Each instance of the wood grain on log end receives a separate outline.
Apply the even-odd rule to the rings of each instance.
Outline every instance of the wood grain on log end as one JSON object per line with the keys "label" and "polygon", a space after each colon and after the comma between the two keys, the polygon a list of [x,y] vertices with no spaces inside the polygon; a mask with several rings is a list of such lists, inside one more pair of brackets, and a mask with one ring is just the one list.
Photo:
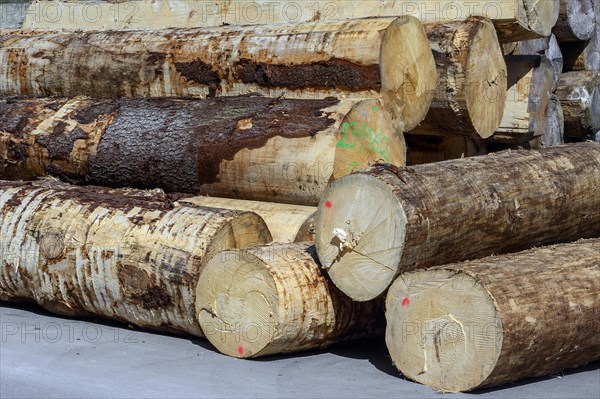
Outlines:
{"label": "wood grain on log end", "polygon": [[402,275],[391,286],[386,299],[386,342],[394,364],[408,378],[445,392],[465,391],[513,382],[525,378],[544,376],[591,362],[600,358],[600,344],[597,320],[600,303],[600,240],[595,239],[467,262]]}
{"label": "wood grain on log end", "polygon": [[559,0],[524,0],[523,2],[527,16],[529,28],[540,36],[549,36],[558,19],[560,9]]}
{"label": "wood grain on log end", "polygon": [[382,302],[360,303],[353,302],[338,291],[329,281],[320,269],[312,242],[292,244],[251,247],[243,250],[225,251],[212,258],[203,270],[197,285],[196,308],[202,329],[209,340],[221,353],[237,358],[252,358],[324,347],[339,340],[365,337],[377,333],[380,329],[376,321]]}
{"label": "wood grain on log end", "polygon": [[380,58],[382,93],[385,106],[390,110],[397,130],[404,132],[412,129],[423,120],[431,104],[436,85],[436,67],[426,34],[422,24],[416,17],[404,16],[399,18],[386,30],[382,41]]}

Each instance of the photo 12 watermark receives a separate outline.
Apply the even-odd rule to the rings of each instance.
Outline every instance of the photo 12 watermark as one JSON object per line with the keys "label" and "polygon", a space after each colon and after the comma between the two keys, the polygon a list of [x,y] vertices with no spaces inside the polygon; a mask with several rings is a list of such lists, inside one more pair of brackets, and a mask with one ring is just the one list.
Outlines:
{"label": "photo 12 watermark", "polygon": [[102,341],[117,343],[133,344],[141,342],[136,336],[137,332],[124,330],[119,328],[100,325],[79,321],[57,320],[58,321],[32,323],[4,321],[0,322],[0,341],[2,344],[13,343],[32,344],[63,343],[75,343],[80,341],[93,344]]}

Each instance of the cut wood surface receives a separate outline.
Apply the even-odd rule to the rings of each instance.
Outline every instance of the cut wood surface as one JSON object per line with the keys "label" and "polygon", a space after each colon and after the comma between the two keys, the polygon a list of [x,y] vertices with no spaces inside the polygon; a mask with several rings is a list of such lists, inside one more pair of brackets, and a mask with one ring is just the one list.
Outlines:
{"label": "cut wood surface", "polygon": [[441,391],[454,392],[509,383],[526,378],[546,376],[568,368],[574,368],[600,359],[600,240],[595,239],[531,250],[519,253],[456,264],[402,275],[390,288],[386,302],[386,316],[387,320],[386,341],[393,361],[398,369],[407,377]]}
{"label": "cut wood surface", "polygon": [[382,295],[398,273],[464,260],[480,258],[487,255],[513,252],[537,246],[600,236],[600,143],[582,143],[538,151],[512,151],[432,164],[399,168],[389,165],[377,165],[369,170],[347,176],[332,183],[324,194],[316,219],[316,245],[321,263],[338,288],[355,300],[366,301]]}
{"label": "cut wood surface", "polygon": [[461,134],[477,138],[489,138],[500,125],[503,115],[506,102],[507,86],[507,69],[494,27],[490,20],[482,17],[472,17],[464,21],[426,24],[425,27],[437,66],[438,76],[438,88],[435,93],[431,107],[424,121],[411,134]]}
{"label": "cut wood surface", "polygon": [[195,206],[253,212],[259,215],[266,223],[271,233],[274,242],[281,243],[303,242],[314,241],[314,218],[317,208],[313,207],[272,203],[268,202],[250,201],[201,196],[186,198],[179,199],[178,203],[187,206]]}
{"label": "cut wood surface", "polygon": [[478,140],[463,136],[456,135],[434,136],[417,135],[407,134],[406,139],[408,151],[407,163],[410,165],[416,165],[469,157],[483,155],[487,154],[486,143],[482,140]]}
{"label": "cut wood surface", "polygon": [[[0,102],[0,178],[8,180],[29,180],[49,174],[70,182],[114,187],[159,188],[169,192],[179,192],[220,197],[316,206],[336,170],[340,174],[364,168],[380,160],[403,165],[406,157],[404,139],[389,126],[382,124],[390,118],[379,115],[386,112],[378,99],[360,102],[330,98],[322,100],[274,99],[262,97],[240,96],[198,100],[170,99],[129,99],[99,100],[76,98],[71,100],[54,98],[11,100]],[[341,122],[354,105],[369,112],[351,112],[352,121],[346,126]],[[344,161],[344,165],[336,165],[336,157]]]}
{"label": "cut wood surface", "polygon": [[594,3],[596,19],[594,26],[595,28],[589,41],[575,42],[567,42],[562,44],[561,48],[564,54],[565,64],[565,72],[579,70],[591,70],[600,72],[600,1],[596,0]]}
{"label": "cut wood surface", "polygon": [[565,144],[564,135],[565,127],[564,118],[564,114],[560,100],[553,94],[547,112],[547,118],[543,134],[539,137],[531,141],[531,148],[535,149],[555,147]]}
{"label": "cut wood surface", "polygon": [[168,0],[142,0],[122,2],[95,2],[91,4],[85,1],[57,0],[51,8],[46,1],[33,1],[27,12],[23,27],[29,29],[89,29],[93,30],[114,29],[155,29],[163,27],[205,27],[209,26],[267,24],[277,23],[290,24],[301,22],[343,20],[369,17],[409,15],[426,22],[438,22],[444,20],[463,20],[470,16],[484,16],[493,19],[501,39],[506,42],[549,35],[558,18],[559,0],[499,0],[491,2],[477,2],[465,0],[428,0],[418,1],[396,0],[387,1],[375,0],[303,0],[280,2],[245,0],[236,1],[224,0],[211,1],[197,0],[176,1]]}
{"label": "cut wood surface", "polygon": [[229,26],[206,28],[124,31],[28,32],[0,31],[0,93],[7,95],[38,96],[148,97],[177,96],[208,97],[257,93],[272,97],[316,98],[337,97],[372,98],[381,92],[403,131],[411,129],[423,119],[430,105],[435,85],[435,66],[422,25],[416,18],[406,16],[344,21],[251,26]]}
{"label": "cut wood surface", "polygon": [[596,18],[593,0],[560,0],[560,6],[559,17],[552,31],[560,42],[581,41],[589,40],[592,36],[595,26]]}
{"label": "cut wood surface", "polygon": [[592,71],[579,71],[577,72],[569,72],[562,75],[555,93],[561,102],[564,113],[565,131],[565,136],[583,139],[593,138],[600,129],[600,72]]}
{"label": "cut wood surface", "polygon": [[554,70],[551,62],[544,56],[507,56],[508,76],[508,90],[505,111],[500,126],[489,140],[496,143],[519,144],[527,142],[533,138],[543,134],[546,121],[546,113],[551,97],[554,84]]}
{"label": "cut wood surface", "polygon": [[135,190],[114,190],[96,187],[84,188],[46,182],[24,183],[0,182],[0,229],[3,261],[0,267],[0,300],[33,300],[52,312],[70,316],[96,315],[123,321],[141,327],[203,336],[194,309],[196,283],[205,257],[223,250],[270,242],[271,236],[267,227],[260,217],[254,213],[194,207],[174,206],[169,198],[159,192],[139,192]]}
{"label": "cut wood surface", "polygon": [[319,267],[313,243],[291,244],[250,247],[241,251],[225,251],[213,257],[204,268],[197,285],[196,307],[201,326],[207,338],[222,354],[242,358],[249,358],[293,352],[324,347],[337,341],[369,337],[383,331],[382,318],[383,314],[382,301],[363,303],[354,302],[337,290]]}
{"label": "cut wood surface", "polygon": [[561,74],[563,73],[564,61],[561,49],[555,35],[553,34],[547,37],[518,42],[510,49],[507,48],[507,45],[504,45],[505,55],[545,55],[548,60],[552,63],[554,84],[553,91],[555,89]]}

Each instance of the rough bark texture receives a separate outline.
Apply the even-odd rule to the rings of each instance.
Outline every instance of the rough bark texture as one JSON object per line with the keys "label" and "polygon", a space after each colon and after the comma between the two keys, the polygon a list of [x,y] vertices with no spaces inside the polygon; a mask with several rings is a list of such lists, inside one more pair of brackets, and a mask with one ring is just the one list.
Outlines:
{"label": "rough bark texture", "polygon": [[490,20],[480,17],[471,17],[465,21],[433,23],[425,26],[438,70],[438,86],[430,109],[424,121],[410,133],[415,134],[428,134],[443,132],[467,135],[476,138],[487,138],[493,134],[499,126],[502,118],[506,101],[507,75],[507,67],[493,26]]}
{"label": "rough bark texture", "polygon": [[560,42],[582,41],[589,40],[592,36],[595,27],[596,17],[594,10],[594,5],[593,0],[560,0],[560,10],[558,20],[552,31]]}
{"label": "rough bark texture", "polygon": [[314,216],[316,212],[316,207],[301,206],[264,202],[239,200],[200,196],[200,197],[183,198],[177,203],[187,206],[195,206],[242,211],[253,212],[259,215],[266,223],[271,233],[274,242],[281,243],[303,242],[314,241]]}
{"label": "rough bark texture", "polygon": [[553,95],[547,111],[547,118],[543,135],[535,139],[531,143],[531,148],[536,149],[556,147],[565,144],[564,135],[565,127],[564,118],[564,114],[560,100],[554,95]]}
{"label": "rough bark texture", "polygon": [[249,358],[321,348],[342,340],[365,338],[382,332],[383,300],[357,304],[337,290],[320,269],[313,243],[292,244],[251,247],[240,251],[226,251],[217,255],[209,261],[198,282],[196,307],[201,326],[207,337],[220,352],[230,356]]}
{"label": "rough bark texture", "polygon": [[346,0],[299,0],[292,3],[258,2],[251,0],[230,1],[222,0],[211,2],[200,0],[173,1],[165,0],[150,0],[128,1],[119,6],[108,2],[100,3],[84,15],[85,3],[80,0],[73,2],[69,0],[70,6],[77,11],[71,14],[65,0],[58,0],[57,5],[62,12],[59,17],[40,18],[44,8],[44,1],[34,1],[28,11],[23,27],[31,29],[155,29],[161,27],[200,27],[230,25],[242,25],[342,20],[371,17],[408,15],[416,17],[425,22],[438,22],[442,20],[462,20],[474,15],[493,18],[500,37],[504,41],[515,41],[549,35],[558,18],[559,5],[557,0],[498,0],[491,3],[462,0],[424,0],[420,1],[394,0],[389,1],[373,0],[350,1]]}
{"label": "rough bark texture", "polygon": [[545,376],[600,359],[600,240],[596,239],[542,248],[499,257],[490,257],[471,262],[455,264],[404,275],[393,284],[388,293],[386,311],[387,322],[386,340],[394,363],[405,376],[443,391],[464,391],[482,387],[504,384],[526,378]]}
{"label": "rough bark texture", "polygon": [[[117,187],[162,188],[169,192],[182,192],[232,198],[312,205],[317,204],[333,173],[338,142],[344,140],[340,127],[341,121],[354,104],[353,100],[338,101],[335,97],[322,100],[274,99],[262,97],[241,96],[201,100],[163,99],[142,100],[138,99],[97,100],[78,98],[72,100],[54,99],[9,100],[0,103],[0,179],[25,180],[50,174],[69,182]],[[392,131],[379,130],[381,148],[365,147],[356,161],[358,169],[380,160],[383,150],[391,163],[405,164],[405,147],[396,155],[398,135]],[[358,126],[374,126],[384,111],[380,107],[355,120]],[[384,148],[383,138],[389,140]]]}
{"label": "rough bark texture", "polygon": [[[361,98],[375,97],[381,90],[393,94],[406,109],[398,118],[418,118],[416,122],[408,122],[408,128],[414,127],[426,114],[435,84],[430,78],[435,75],[435,64],[427,49],[427,39],[420,22],[412,17],[387,17],[336,22],[323,22],[296,24],[179,29],[124,31],[50,32],[0,31],[0,93],[5,95],[46,96],[140,97],[182,96],[203,97],[257,93],[272,97],[325,98],[329,96]],[[381,57],[383,39],[393,35],[391,42],[393,56]],[[405,27],[414,26],[421,30],[405,34]]]}
{"label": "rough bark texture", "polygon": [[158,192],[142,192],[66,186],[49,183],[22,183],[0,182],[0,229],[2,245],[0,272],[0,300],[23,299],[33,300],[53,312],[70,316],[96,315],[124,321],[142,327],[203,336],[194,309],[196,284],[205,257],[222,250],[269,242],[271,238],[268,228],[257,214],[206,208],[173,206],[171,199]]}
{"label": "rough bark texture", "polygon": [[407,160],[409,165],[416,165],[463,158],[487,154],[487,147],[485,141],[481,140],[472,139],[468,137],[451,135],[441,136],[409,135],[407,133],[406,138],[408,150],[408,156]]}
{"label": "rough bark texture", "polygon": [[501,124],[493,136],[488,139],[495,143],[518,144],[528,142],[534,137],[542,135],[545,127],[547,107],[550,101],[554,84],[554,70],[551,62],[544,56],[520,56],[507,56],[508,74],[508,85],[507,102]]}
{"label": "rough bark texture", "polygon": [[592,139],[600,129],[600,73],[595,71],[581,71],[577,72],[569,72],[562,75],[555,93],[560,101],[564,112],[565,132],[565,136],[586,140],[587,139]]}
{"label": "rough bark texture", "polygon": [[512,151],[434,164],[400,168],[389,165],[377,165],[370,170],[347,176],[332,183],[325,193],[317,214],[316,229],[316,242],[319,258],[337,287],[355,300],[369,300],[383,293],[398,273],[458,261],[478,258],[497,253],[507,253],[537,246],[600,236],[600,143],[583,143],[538,151]]}

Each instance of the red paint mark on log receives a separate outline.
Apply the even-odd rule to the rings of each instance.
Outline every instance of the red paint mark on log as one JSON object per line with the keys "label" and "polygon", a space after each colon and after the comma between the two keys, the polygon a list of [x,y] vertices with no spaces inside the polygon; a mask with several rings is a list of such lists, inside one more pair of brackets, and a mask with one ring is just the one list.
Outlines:
{"label": "red paint mark on log", "polygon": [[402,302],[402,306],[405,307],[409,305],[410,303],[410,301],[408,297],[407,297],[405,298],[404,298]]}
{"label": "red paint mark on log", "polygon": [[242,344],[240,343],[238,346],[238,352],[240,356],[243,356],[244,352],[244,349]]}
{"label": "red paint mark on log", "polygon": [[334,206],[333,205],[331,201],[326,201],[325,205],[326,207],[326,208],[330,209]]}

